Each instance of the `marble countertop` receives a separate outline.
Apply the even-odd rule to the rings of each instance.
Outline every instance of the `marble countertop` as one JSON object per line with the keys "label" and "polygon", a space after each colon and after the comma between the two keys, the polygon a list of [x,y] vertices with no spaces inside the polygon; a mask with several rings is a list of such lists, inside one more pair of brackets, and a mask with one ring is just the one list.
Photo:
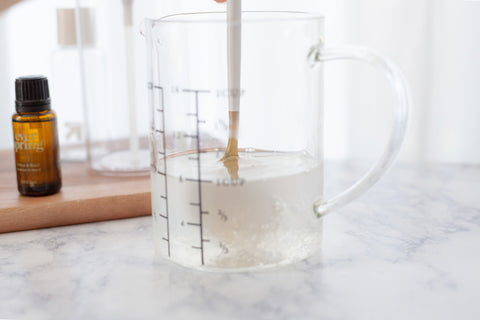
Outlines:
{"label": "marble countertop", "polygon": [[[154,258],[151,221],[148,217],[0,235],[0,319],[321,319],[480,319],[480,236],[480,166],[439,165],[422,167],[397,165],[382,181],[363,197],[334,214],[325,217],[323,247],[319,254],[298,264],[258,273],[211,273],[191,270]],[[337,181],[339,186],[348,182],[352,170],[345,170]]]}

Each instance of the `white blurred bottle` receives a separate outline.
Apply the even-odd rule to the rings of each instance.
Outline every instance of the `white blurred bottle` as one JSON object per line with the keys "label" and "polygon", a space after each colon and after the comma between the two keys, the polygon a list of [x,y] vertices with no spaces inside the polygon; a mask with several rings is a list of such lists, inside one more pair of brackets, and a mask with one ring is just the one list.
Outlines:
{"label": "white blurred bottle", "polygon": [[[57,40],[58,48],[52,53],[52,98],[55,102],[55,107],[58,117],[58,129],[60,148],[60,157],[62,161],[87,161],[87,129],[85,107],[85,98],[82,94],[82,81],[81,58],[84,64],[101,66],[101,54],[95,45],[95,22],[93,9],[81,7],[77,13],[73,7],[64,8],[57,8]],[[81,18],[82,31],[77,33],[76,20],[77,15]],[[80,50],[77,38],[81,36],[82,40],[82,50]]]}

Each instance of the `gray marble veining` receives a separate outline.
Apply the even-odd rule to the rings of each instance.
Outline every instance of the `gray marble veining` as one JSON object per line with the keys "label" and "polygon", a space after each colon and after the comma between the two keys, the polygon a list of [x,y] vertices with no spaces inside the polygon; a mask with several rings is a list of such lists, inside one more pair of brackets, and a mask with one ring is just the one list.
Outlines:
{"label": "gray marble veining", "polygon": [[[0,235],[0,319],[283,319],[480,319],[480,221],[480,167],[443,165],[422,167],[398,165],[370,192],[350,205],[325,218],[323,248],[316,256],[295,265],[256,273],[211,273],[191,270],[154,258],[150,217]],[[356,168],[347,167],[330,171],[339,173],[332,189],[347,182]]]}

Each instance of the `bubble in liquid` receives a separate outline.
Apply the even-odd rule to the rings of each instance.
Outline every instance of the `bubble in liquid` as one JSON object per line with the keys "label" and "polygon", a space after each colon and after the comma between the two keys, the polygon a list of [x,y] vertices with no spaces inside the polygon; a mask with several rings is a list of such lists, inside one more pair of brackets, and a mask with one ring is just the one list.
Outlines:
{"label": "bubble in liquid", "polygon": [[273,213],[281,213],[285,208],[285,204],[280,199],[276,198],[275,200],[274,198],[272,205]]}

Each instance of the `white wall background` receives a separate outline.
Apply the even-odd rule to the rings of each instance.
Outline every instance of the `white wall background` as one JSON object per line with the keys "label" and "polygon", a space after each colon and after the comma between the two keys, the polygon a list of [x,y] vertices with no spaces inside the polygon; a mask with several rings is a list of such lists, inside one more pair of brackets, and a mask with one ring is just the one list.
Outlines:
{"label": "white wall background", "polygon": [[[244,8],[249,9],[281,9],[319,12],[326,16],[327,45],[352,44],[372,47],[388,56],[401,67],[410,83],[415,106],[409,134],[401,156],[402,161],[430,162],[480,163],[480,1],[473,0],[305,0],[244,0]],[[327,67],[326,82],[326,154],[328,158],[351,158],[372,159],[379,155],[388,135],[392,104],[387,85],[377,73],[367,67],[352,63],[336,62]],[[24,74],[43,73],[48,75],[50,71],[50,56],[55,47],[54,34],[55,22],[52,18],[55,0],[29,0],[0,15],[0,148],[11,148],[11,139],[10,115],[14,110],[14,77]],[[150,16],[182,11],[213,10],[219,6],[211,0],[157,0],[157,12],[148,12]]]}

